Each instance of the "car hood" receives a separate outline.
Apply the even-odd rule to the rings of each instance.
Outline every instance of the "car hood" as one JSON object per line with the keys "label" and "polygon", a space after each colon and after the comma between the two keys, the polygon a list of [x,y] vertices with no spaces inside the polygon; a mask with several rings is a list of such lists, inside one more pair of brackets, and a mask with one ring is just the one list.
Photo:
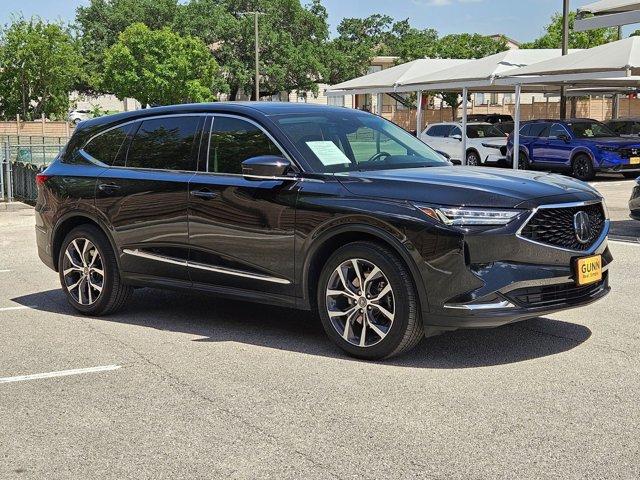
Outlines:
{"label": "car hood", "polygon": [[445,166],[420,168],[352,172],[336,174],[336,178],[354,195],[402,200],[429,204],[508,208],[523,206],[527,208],[532,204],[553,202],[537,201],[544,197],[557,197],[557,202],[583,201],[601,198],[596,190],[586,183],[563,176],[548,173],[527,171],[515,172],[511,170],[485,167],[465,167]]}

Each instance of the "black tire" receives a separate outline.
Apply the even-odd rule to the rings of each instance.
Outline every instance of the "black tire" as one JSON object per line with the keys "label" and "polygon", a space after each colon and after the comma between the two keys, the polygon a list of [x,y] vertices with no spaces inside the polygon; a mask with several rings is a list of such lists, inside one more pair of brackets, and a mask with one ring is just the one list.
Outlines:
{"label": "black tire", "polygon": [[[354,242],[339,248],[327,261],[323,269],[318,283],[317,298],[318,313],[325,331],[331,340],[348,354],[358,358],[370,360],[389,358],[408,351],[416,346],[425,335],[415,287],[411,275],[403,261],[391,250],[371,242]],[[393,310],[394,317],[383,338],[370,328],[365,333],[365,338],[380,338],[377,342],[367,346],[360,346],[348,341],[340,334],[329,316],[327,303],[333,303],[333,300],[327,300],[328,289],[338,267],[354,258],[378,267],[385,278],[381,281],[382,285],[389,284],[392,290]],[[360,316],[360,324],[356,323],[359,317],[354,317],[354,332],[365,323]],[[363,271],[365,291],[367,287],[367,273]],[[344,299],[343,301],[354,302],[355,309],[358,300]],[[380,313],[369,305],[369,311]],[[365,313],[369,319],[369,313]],[[363,309],[359,312],[367,311]]]}
{"label": "black tire", "polygon": [[[97,316],[111,314],[123,307],[131,295],[133,288],[123,283],[120,276],[115,254],[108,240],[102,231],[92,225],[82,225],[69,232],[63,241],[58,256],[58,267],[61,286],[71,306],[78,311],[87,315]],[[99,269],[103,272],[101,290],[92,304],[81,304],[71,292],[67,282],[69,277],[65,277],[65,264],[69,264],[69,260],[65,260],[66,252],[74,240],[79,243],[87,239],[97,250],[101,268]],[[86,292],[92,287],[88,286],[82,291]],[[88,255],[94,250],[91,250]]]}
{"label": "black tire", "polygon": [[518,164],[518,170],[530,170],[530,167],[528,158],[526,154],[527,153],[525,153],[521,151],[519,155]]}
{"label": "black tire", "polygon": [[467,166],[482,166],[481,160],[479,155],[475,150],[471,150],[467,152],[466,163]]}
{"label": "black tire", "polygon": [[595,171],[593,163],[588,155],[583,154],[579,154],[573,159],[572,163],[572,167],[571,171],[574,178],[584,181],[592,180],[595,176]]}
{"label": "black tire", "polygon": [[640,173],[638,172],[623,172],[622,174],[624,178],[629,179],[635,179],[639,177],[640,177]]}

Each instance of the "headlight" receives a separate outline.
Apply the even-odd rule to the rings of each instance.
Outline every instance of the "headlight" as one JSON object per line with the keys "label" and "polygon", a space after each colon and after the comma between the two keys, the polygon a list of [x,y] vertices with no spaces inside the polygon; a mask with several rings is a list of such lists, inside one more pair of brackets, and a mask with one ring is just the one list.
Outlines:
{"label": "headlight", "polygon": [[524,211],[515,209],[505,210],[485,208],[445,207],[437,207],[417,206],[417,208],[430,217],[447,225],[463,226],[478,225],[492,225],[496,226],[505,225]]}

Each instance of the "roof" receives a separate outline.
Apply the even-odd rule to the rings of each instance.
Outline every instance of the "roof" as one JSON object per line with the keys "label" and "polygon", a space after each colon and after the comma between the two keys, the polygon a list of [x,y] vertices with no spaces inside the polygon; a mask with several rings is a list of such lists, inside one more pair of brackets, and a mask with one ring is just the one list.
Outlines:
{"label": "roof", "polygon": [[[536,76],[547,76],[551,80],[571,82],[577,82],[583,80],[587,82],[598,79],[635,76],[640,75],[640,37],[631,37],[584,50],[574,51],[565,56],[559,56],[520,68],[502,72],[497,76],[504,77],[529,77],[526,83],[532,83],[536,81]],[[598,81],[602,86],[609,82]]]}
{"label": "roof", "polygon": [[449,68],[427,73],[402,82],[397,91],[434,90],[440,91],[445,90],[460,90],[465,87],[485,92],[491,90],[493,85],[493,79],[504,72],[561,56],[561,49],[519,49],[517,50],[509,50]]}
{"label": "roof", "polygon": [[419,59],[376,72],[334,85],[327,89],[327,95],[332,96],[361,93],[378,93],[393,92],[397,85],[403,82],[409,81],[416,77],[441,70],[468,62],[468,60],[456,59],[427,59]]}
{"label": "roof", "polygon": [[324,112],[344,112],[344,107],[329,106],[314,104],[282,102],[257,102],[219,102],[188,104],[171,105],[131,111],[99,117],[82,122],[83,127],[92,127],[109,123],[113,123],[158,115],[162,115],[186,113],[235,113],[249,115],[259,113],[266,116],[291,113],[302,114]]}
{"label": "roof", "polygon": [[600,0],[578,8],[578,13],[604,14],[626,12],[640,9],[640,1],[636,0]]}

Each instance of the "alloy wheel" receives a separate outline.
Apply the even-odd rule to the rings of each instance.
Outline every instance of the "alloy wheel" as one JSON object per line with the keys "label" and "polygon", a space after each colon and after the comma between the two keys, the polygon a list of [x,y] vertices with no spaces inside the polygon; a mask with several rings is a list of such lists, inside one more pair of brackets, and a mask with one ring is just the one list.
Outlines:
{"label": "alloy wheel", "polygon": [[395,304],[394,293],[388,279],[382,270],[372,262],[362,259],[353,258],[343,262],[334,270],[329,278],[326,290],[326,303],[327,313],[333,327],[343,339],[352,344],[361,347],[369,347],[375,345],[384,339],[392,327],[395,316]]}
{"label": "alloy wheel", "polygon": [[67,290],[71,296],[78,304],[86,306],[94,304],[98,299],[102,292],[104,284],[104,268],[101,256],[96,246],[89,240],[85,238],[76,238],[68,244],[66,249],[62,268],[64,281]]}
{"label": "alloy wheel", "polygon": [[467,166],[478,166],[480,165],[480,161],[478,157],[475,153],[469,153],[467,157]]}

